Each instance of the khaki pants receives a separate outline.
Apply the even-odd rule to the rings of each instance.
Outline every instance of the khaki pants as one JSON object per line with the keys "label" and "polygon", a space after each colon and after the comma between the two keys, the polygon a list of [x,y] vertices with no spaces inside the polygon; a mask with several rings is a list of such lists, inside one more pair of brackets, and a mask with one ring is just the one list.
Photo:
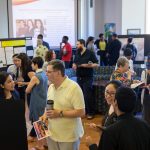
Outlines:
{"label": "khaki pants", "polygon": [[80,140],[78,140],[74,142],[56,142],[50,138],[47,138],[48,148],[48,150],[79,150]]}

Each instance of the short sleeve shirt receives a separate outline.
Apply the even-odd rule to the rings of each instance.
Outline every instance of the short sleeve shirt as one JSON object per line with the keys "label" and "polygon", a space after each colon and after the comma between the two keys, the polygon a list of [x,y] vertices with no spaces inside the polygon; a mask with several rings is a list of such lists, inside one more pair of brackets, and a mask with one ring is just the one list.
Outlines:
{"label": "short sleeve shirt", "polygon": [[[66,78],[57,90],[53,84],[51,84],[48,90],[48,99],[54,100],[54,109],[65,110],[84,109],[85,107],[83,95],[82,91],[78,84],[71,80],[67,78]],[[73,142],[77,140],[84,135],[82,123],[80,117],[72,118],[68,118],[62,117],[54,119],[49,119],[49,129],[52,134],[51,137],[54,141],[63,142]]]}

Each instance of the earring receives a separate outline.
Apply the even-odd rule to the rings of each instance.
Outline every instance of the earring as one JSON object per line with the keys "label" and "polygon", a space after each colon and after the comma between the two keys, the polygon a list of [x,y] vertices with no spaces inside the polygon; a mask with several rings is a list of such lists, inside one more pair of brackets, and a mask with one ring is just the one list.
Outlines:
{"label": "earring", "polygon": [[1,84],[0,83],[1,88],[3,88],[5,87]]}

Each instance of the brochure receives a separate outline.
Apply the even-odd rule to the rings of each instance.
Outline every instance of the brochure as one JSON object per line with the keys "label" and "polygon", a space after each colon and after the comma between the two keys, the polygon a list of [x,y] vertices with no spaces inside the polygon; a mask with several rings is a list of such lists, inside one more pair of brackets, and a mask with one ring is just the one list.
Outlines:
{"label": "brochure", "polygon": [[33,123],[33,124],[37,137],[38,141],[39,140],[43,139],[51,135],[50,131],[49,131],[47,126],[43,121],[39,120]]}
{"label": "brochure", "polygon": [[144,84],[144,82],[141,82],[137,83],[131,84],[131,88],[133,89],[143,84]]}

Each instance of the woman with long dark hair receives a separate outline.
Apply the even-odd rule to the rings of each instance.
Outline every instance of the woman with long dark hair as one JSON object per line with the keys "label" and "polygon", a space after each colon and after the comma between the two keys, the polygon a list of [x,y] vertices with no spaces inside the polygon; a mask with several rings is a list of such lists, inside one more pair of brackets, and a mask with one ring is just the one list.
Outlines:
{"label": "woman with long dark hair", "polygon": [[[116,122],[117,120],[117,116],[114,110],[113,105],[113,104],[115,100],[115,95],[118,88],[122,86],[122,83],[118,80],[114,80],[110,81],[106,86],[105,91],[105,98],[107,102],[108,106],[108,110],[106,114],[105,115],[104,119],[102,123],[102,125],[97,125],[93,123],[87,124],[89,125],[93,128],[95,128],[99,133],[99,131],[103,131],[106,128],[110,126]],[[92,140],[90,136],[88,136],[87,138],[86,136],[87,144],[88,145],[90,145]]]}
{"label": "woman with long dark hair", "polygon": [[27,25],[28,31],[26,36],[30,36],[33,37],[34,35],[34,25],[32,19],[28,19],[30,20],[27,20]]}
{"label": "woman with long dark hair", "polygon": [[[32,71],[31,62],[31,61],[28,56],[24,53],[20,53],[20,54],[16,56],[17,60],[17,65],[19,66],[19,70],[16,72],[18,72],[18,76],[16,82],[18,92],[19,91],[21,99],[24,99],[25,101],[25,90],[30,81],[30,79],[36,74]],[[29,104],[29,98],[27,98],[28,102],[28,106]]]}
{"label": "woman with long dark hair", "polygon": [[[103,121],[102,122],[102,126],[107,127],[113,124],[113,122],[114,124],[117,118],[116,113],[115,115],[113,107],[112,105],[115,99],[115,94],[118,88],[122,86],[122,83],[118,80],[113,80],[109,82],[108,82],[105,89],[105,99],[108,105],[108,109],[106,113]],[[91,123],[90,126],[94,128],[99,127],[101,128],[102,127],[98,125],[98,126],[93,123]]]}
{"label": "woman with long dark hair", "polygon": [[26,125],[25,121],[25,117],[24,113],[25,113],[24,105],[22,100],[20,100],[19,94],[16,92],[14,88],[15,86],[14,82],[10,74],[6,72],[0,72],[0,119],[1,117],[0,130],[1,135],[0,138],[0,147],[1,149],[10,150],[10,149],[17,150],[28,150],[27,140]]}
{"label": "woman with long dark hair", "polygon": [[35,22],[34,37],[36,37],[40,34],[44,35],[45,37],[44,32],[44,27],[43,23],[41,19],[36,19]]}
{"label": "woman with long dark hair", "polygon": [[94,50],[94,37],[90,36],[89,36],[86,42],[86,48],[94,52],[95,48]]}

